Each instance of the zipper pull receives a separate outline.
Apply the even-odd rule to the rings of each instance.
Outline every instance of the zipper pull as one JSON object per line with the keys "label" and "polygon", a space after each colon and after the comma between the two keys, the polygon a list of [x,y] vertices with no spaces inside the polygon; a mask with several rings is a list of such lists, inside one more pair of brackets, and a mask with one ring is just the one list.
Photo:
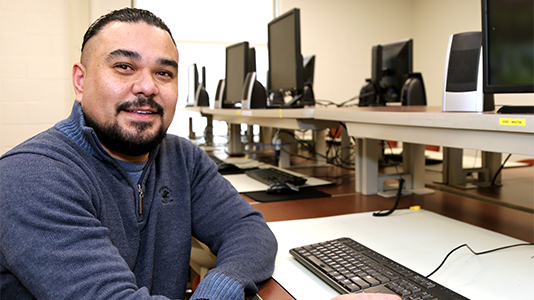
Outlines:
{"label": "zipper pull", "polygon": [[144,194],[142,188],[140,184],[138,184],[139,202],[139,214],[142,215],[143,215],[144,211]]}

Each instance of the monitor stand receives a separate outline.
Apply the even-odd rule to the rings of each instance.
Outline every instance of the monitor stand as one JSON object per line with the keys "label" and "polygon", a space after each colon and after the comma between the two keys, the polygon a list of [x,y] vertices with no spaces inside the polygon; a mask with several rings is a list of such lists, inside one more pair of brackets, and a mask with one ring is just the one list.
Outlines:
{"label": "monitor stand", "polygon": [[291,101],[282,105],[282,107],[291,108],[301,108],[305,106],[314,106],[315,104],[315,99],[313,89],[311,85],[307,84],[306,84],[301,94],[299,94],[295,95]]}

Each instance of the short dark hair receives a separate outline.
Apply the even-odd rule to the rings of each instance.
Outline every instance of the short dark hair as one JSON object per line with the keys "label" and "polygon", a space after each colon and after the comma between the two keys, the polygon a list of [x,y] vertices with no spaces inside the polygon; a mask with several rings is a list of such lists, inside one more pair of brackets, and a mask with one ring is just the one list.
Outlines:
{"label": "short dark hair", "polygon": [[89,27],[84,35],[81,51],[83,52],[83,50],[86,44],[90,39],[101,31],[103,27],[110,23],[114,21],[130,23],[138,23],[141,21],[159,28],[164,30],[168,32],[174,44],[176,44],[173,38],[170,30],[164,22],[160,18],[156,16],[151,12],[146,10],[135,8],[130,8],[126,7],[126,8],[115,10],[107,14],[100,17]]}

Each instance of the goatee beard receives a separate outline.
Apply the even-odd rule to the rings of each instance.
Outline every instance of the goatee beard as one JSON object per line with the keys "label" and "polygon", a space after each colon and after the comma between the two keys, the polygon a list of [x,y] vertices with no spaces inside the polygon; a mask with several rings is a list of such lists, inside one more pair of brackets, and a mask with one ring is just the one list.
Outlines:
{"label": "goatee beard", "polygon": [[[108,125],[104,124],[99,124],[87,114],[83,112],[86,125],[94,130],[100,142],[109,149],[116,152],[131,156],[140,156],[149,153],[157,147],[165,137],[166,133],[162,123],[154,135],[148,136],[144,131],[151,126],[151,122],[130,122],[135,127],[136,132],[132,133],[125,130],[119,125],[117,120],[113,123]],[[147,97],[140,96],[135,101],[125,102],[117,107],[117,115],[126,109],[139,108],[147,105],[156,110],[156,113],[163,119],[163,107],[154,101],[152,97]]]}

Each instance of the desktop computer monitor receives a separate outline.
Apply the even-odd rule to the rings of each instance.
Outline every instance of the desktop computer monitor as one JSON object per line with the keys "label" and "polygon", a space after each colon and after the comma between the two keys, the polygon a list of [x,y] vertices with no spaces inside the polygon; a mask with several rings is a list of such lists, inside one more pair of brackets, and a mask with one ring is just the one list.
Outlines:
{"label": "desktop computer monitor", "polygon": [[242,42],[226,47],[226,67],[225,90],[222,107],[225,108],[240,108],[242,99],[241,98],[245,79],[248,73],[256,70],[255,61],[255,52],[254,48],[249,48],[249,42]]}
{"label": "desktop computer monitor", "polygon": [[[268,83],[268,93],[273,94],[276,99],[283,99],[286,94],[290,94],[294,99],[288,103],[284,103],[283,100],[275,101],[278,105],[291,107],[307,105],[314,105],[313,95],[310,84],[305,84],[304,75],[303,58],[301,52],[300,23],[300,11],[297,7],[268,22],[268,56],[269,62]],[[313,71],[313,61],[311,67]],[[310,78],[310,74],[306,77]]]}
{"label": "desktop computer monitor", "polygon": [[197,66],[196,64],[193,64],[188,67],[188,96],[187,100],[186,107],[193,107],[195,104],[195,99],[196,93],[199,83],[199,75],[198,71]]}
{"label": "desktop computer monitor", "polygon": [[517,0],[513,1],[501,0],[482,0],[483,62],[483,90],[485,94],[502,93],[534,93],[534,0]]}
{"label": "desktop computer monitor", "polygon": [[372,54],[372,77],[371,81],[376,88],[376,93],[375,98],[378,105],[385,105],[389,102],[401,102],[400,94],[403,86],[409,76],[412,72],[413,66],[413,39],[409,39],[384,45],[377,45],[373,47]]}

